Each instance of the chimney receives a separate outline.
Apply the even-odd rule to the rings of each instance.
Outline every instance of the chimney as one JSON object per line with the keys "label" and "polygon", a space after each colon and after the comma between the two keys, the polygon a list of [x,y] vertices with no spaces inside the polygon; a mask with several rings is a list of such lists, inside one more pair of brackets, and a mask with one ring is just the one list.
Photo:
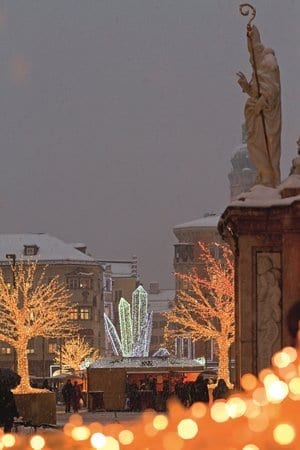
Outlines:
{"label": "chimney", "polygon": [[150,282],[149,287],[149,294],[159,294],[160,290],[159,287],[159,283],[157,282]]}

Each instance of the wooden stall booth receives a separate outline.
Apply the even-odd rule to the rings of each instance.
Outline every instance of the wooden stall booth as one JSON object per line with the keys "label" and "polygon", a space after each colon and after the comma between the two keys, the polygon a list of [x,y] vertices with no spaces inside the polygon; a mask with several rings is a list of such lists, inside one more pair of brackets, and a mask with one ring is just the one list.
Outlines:
{"label": "wooden stall booth", "polygon": [[87,370],[87,387],[88,409],[91,411],[99,411],[103,410],[112,411],[121,411],[126,409],[136,411],[140,411],[149,408],[154,408],[160,410],[164,409],[167,398],[175,392],[175,386],[177,382],[181,381],[185,382],[194,381],[203,368],[198,361],[186,359],[177,359],[172,357],[164,358],[104,358],[92,364]]}

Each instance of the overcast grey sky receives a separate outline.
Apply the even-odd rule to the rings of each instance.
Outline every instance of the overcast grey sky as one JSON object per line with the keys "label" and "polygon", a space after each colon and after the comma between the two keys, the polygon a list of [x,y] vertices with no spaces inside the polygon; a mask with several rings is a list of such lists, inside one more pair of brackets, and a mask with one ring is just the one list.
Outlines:
{"label": "overcast grey sky", "polygon": [[[172,287],[173,226],[201,217],[207,211],[222,212],[229,200],[228,175],[233,148],[240,143],[241,127],[245,98],[236,82],[235,74],[239,69],[250,75],[245,34],[247,19],[239,14],[238,1],[224,0],[0,0],[0,127],[1,144],[0,209],[0,233],[47,232],[68,242],[85,242],[94,256],[101,258],[124,258],[138,255],[139,271],[146,288],[149,281],[158,280],[163,287]],[[263,43],[275,49],[281,72],[283,115],[282,152],[282,177],[287,177],[291,161],[296,153],[296,141],[300,131],[299,81],[300,77],[300,0],[261,0],[254,3],[257,9],[256,24],[260,30]]]}

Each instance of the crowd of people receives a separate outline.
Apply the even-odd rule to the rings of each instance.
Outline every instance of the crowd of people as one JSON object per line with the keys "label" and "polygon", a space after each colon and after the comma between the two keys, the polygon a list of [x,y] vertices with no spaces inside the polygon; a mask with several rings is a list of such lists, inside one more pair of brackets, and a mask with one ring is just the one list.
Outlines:
{"label": "crowd of people", "polygon": [[[197,402],[209,403],[210,399],[208,386],[209,380],[205,378],[200,373],[195,381],[184,382],[182,378],[177,380],[173,389],[170,385],[169,380],[164,380],[161,389],[157,386],[156,379],[153,377],[145,377],[139,384],[136,382],[127,383],[126,392],[127,396],[126,399],[125,409],[132,411],[140,411],[146,408],[152,408],[158,410],[165,410],[167,401],[170,397],[175,396],[184,406],[188,407]],[[223,379],[219,379],[218,382],[212,391],[212,400],[214,401],[221,398],[227,398],[230,391],[226,383]]]}

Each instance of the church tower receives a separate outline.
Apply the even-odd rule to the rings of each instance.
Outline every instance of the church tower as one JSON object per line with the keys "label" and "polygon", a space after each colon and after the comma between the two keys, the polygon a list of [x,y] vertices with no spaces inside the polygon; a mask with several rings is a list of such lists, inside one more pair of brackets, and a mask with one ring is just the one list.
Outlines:
{"label": "church tower", "polygon": [[242,143],[238,146],[237,146],[231,159],[232,168],[228,176],[230,184],[230,201],[234,200],[243,192],[249,191],[254,184],[256,174],[254,166],[248,155],[246,130],[244,123],[242,126]]}

